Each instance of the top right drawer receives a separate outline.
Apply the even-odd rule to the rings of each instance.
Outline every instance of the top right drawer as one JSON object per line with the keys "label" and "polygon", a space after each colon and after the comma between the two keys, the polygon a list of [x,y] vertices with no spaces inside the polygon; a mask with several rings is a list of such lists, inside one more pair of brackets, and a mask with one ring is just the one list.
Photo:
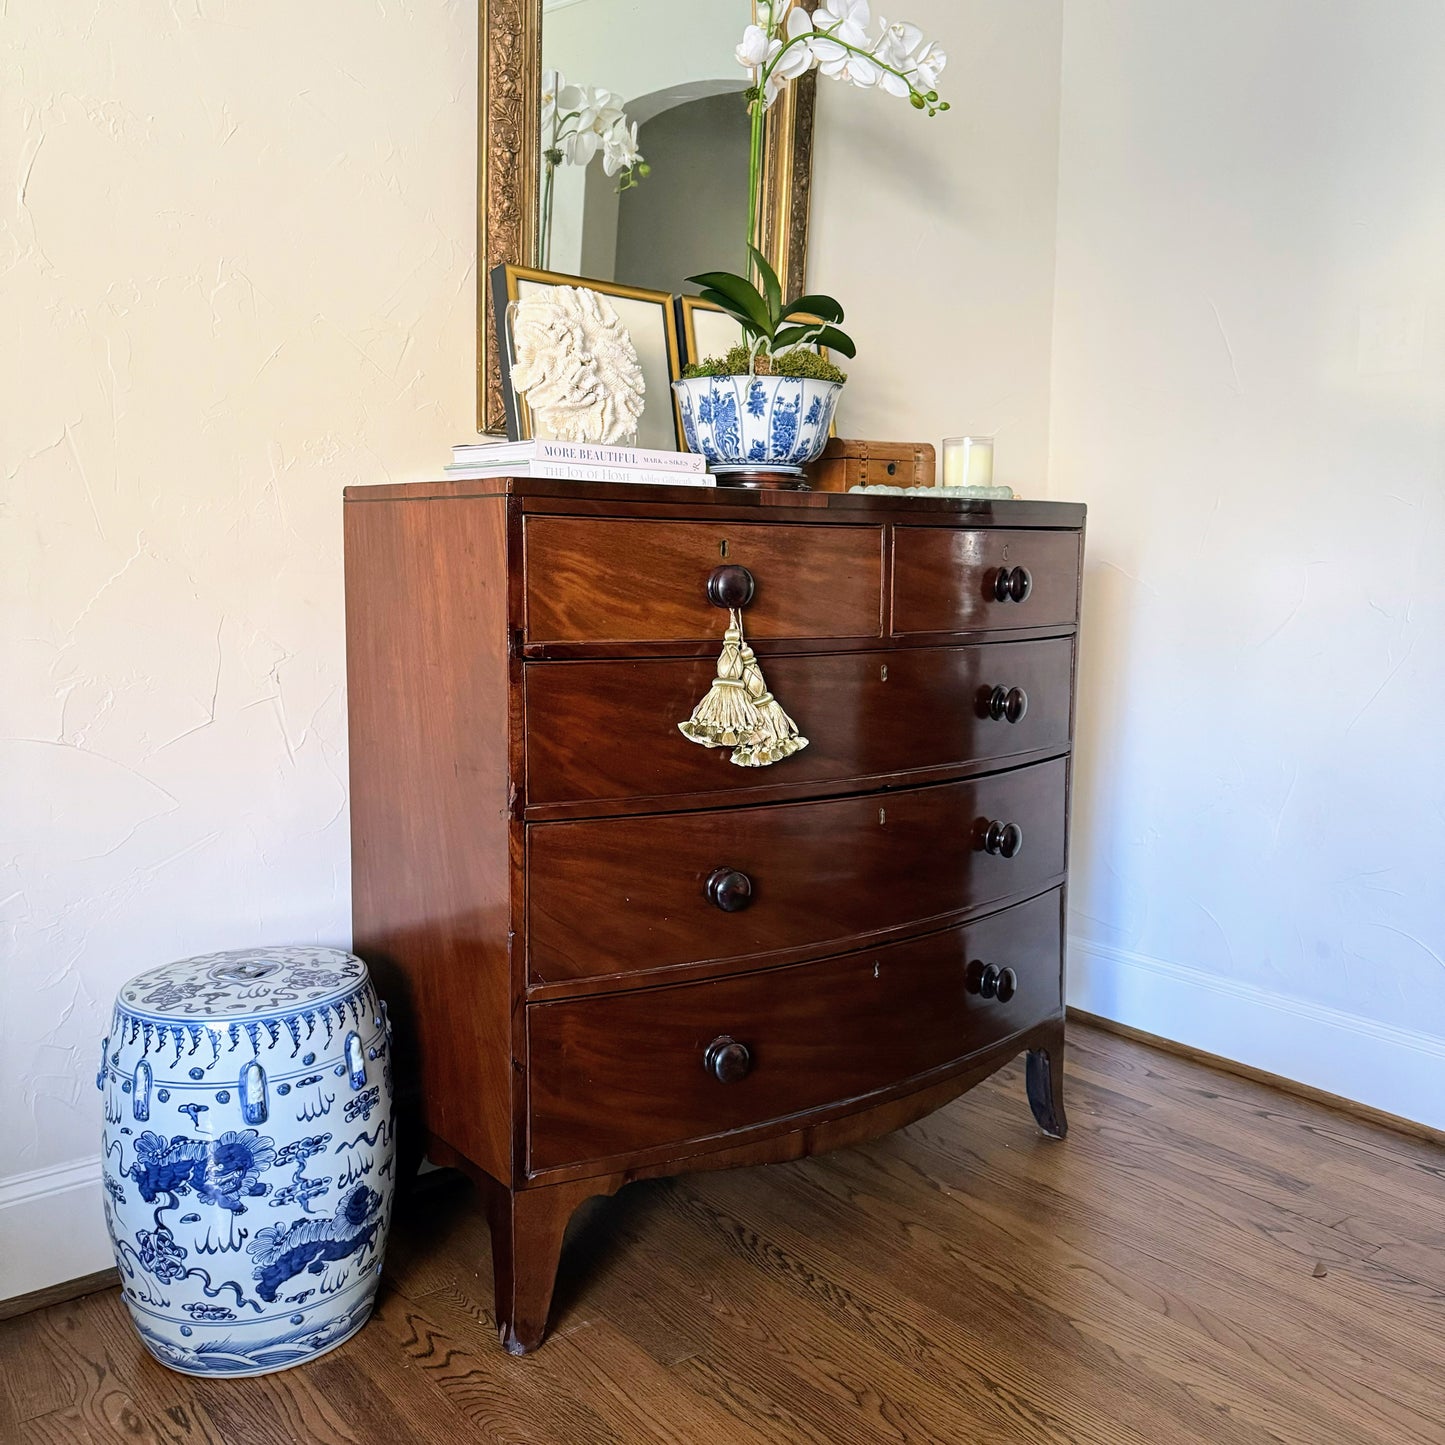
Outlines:
{"label": "top right drawer", "polygon": [[894,528],[892,633],[896,635],[1072,625],[1077,619],[1081,533],[1074,531],[1042,531],[901,526]]}

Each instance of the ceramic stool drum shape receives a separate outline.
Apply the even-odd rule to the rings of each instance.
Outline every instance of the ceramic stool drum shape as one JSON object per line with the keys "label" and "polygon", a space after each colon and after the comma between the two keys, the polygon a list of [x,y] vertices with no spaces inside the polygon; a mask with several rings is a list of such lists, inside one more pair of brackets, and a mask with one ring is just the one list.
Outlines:
{"label": "ceramic stool drum shape", "polygon": [[104,1097],[104,1209],[127,1306],[145,1344],[160,1362],[185,1373],[220,1376],[259,1374],[303,1362],[340,1345],[366,1321],[376,1295],[395,1185],[390,1025],[361,960],[342,950],[317,947],[269,947],[206,955],[151,969],[120,989],[96,1082]]}

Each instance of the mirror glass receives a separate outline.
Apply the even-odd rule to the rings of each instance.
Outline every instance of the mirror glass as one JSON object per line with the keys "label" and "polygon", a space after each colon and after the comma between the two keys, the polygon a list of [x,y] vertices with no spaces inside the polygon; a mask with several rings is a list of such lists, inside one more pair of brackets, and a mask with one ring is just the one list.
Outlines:
{"label": "mirror glass", "polygon": [[536,265],[554,271],[678,293],[688,275],[712,269],[744,269],[749,127],[743,95],[749,76],[733,55],[752,14],[752,0],[544,0],[542,23],[543,96]]}

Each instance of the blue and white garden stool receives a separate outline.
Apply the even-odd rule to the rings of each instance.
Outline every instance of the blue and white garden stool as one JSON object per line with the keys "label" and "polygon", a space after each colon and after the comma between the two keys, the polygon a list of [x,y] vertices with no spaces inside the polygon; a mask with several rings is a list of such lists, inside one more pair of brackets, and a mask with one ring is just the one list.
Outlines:
{"label": "blue and white garden stool", "polygon": [[189,1375],[236,1376],[264,1373],[307,1361],[339,1345],[366,1322],[377,1290],[395,1186],[390,1027],[361,960],[341,949],[279,946],[211,954],[152,969],[130,980],[119,993],[97,1080],[105,1100],[104,1167],[105,1213],[127,1306],[144,1343],[161,1363]]}

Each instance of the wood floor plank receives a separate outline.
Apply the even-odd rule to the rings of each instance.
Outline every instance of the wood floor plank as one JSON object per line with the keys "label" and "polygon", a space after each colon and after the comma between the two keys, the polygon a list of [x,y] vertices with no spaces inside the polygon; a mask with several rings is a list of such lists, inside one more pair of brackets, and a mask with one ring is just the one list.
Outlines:
{"label": "wood floor plank", "polygon": [[1072,1135],[1064,1144],[1039,1138],[1025,1103],[1021,1060],[939,1112],[871,1145],[793,1164],[640,1183],[580,1209],[567,1232],[550,1339],[537,1354],[514,1360],[496,1343],[488,1230],[479,1198],[459,1175],[442,1175],[398,1210],[376,1316],[353,1340],[308,1366],[247,1380],[194,1380],[163,1369],[144,1350],[114,1289],[0,1323],[0,1441],[5,1445],[301,1445],[767,1445],[798,1442],[917,1445],[1445,1445],[1445,1148],[1125,1038],[1071,1026],[1066,1076]]}
{"label": "wood floor plank", "polygon": [[[1445,1436],[1445,1415],[1437,1391],[1426,1385],[1422,1359],[1421,1387],[1413,1404],[1399,1398],[1403,1382],[1395,1363],[1390,1371],[1393,1389],[1377,1389],[1360,1376],[1371,1364],[1357,1349],[1341,1348],[1317,1332],[1317,1311],[1276,1309],[1269,1334],[1258,1332],[1249,1300],[1217,1284],[1215,1277],[1180,1270],[1177,1261],[1158,1261],[1135,1240],[1118,1249],[1099,1248],[1097,1231],[1076,1248],[1065,1234],[1026,1223],[1020,1211],[997,1211],[960,1196],[970,1222],[969,1244],[1014,1286],[1050,1300],[1054,1307],[1116,1337],[1129,1327],[1172,1369],[1190,1334],[1199,1338],[1217,1404],[1253,1394],[1269,1401],[1269,1412],[1254,1412],[1257,1423],[1281,1438],[1315,1442],[1344,1422],[1363,1432],[1389,1428],[1398,1439],[1432,1444]],[[960,1249],[952,1234],[958,1214],[941,1195],[920,1197],[915,1176],[881,1148],[836,1156],[816,1181],[825,1188],[837,1182],[841,1207],[885,1220],[906,1201],[915,1224],[902,1247],[926,1266],[931,1259],[941,1269]]]}
{"label": "wood floor plank", "polygon": [[94,1438],[78,1406],[69,1406],[62,1410],[30,1419],[18,1425],[13,1433],[7,1430],[0,1438],[7,1442],[14,1441],[16,1445],[92,1445]]}

